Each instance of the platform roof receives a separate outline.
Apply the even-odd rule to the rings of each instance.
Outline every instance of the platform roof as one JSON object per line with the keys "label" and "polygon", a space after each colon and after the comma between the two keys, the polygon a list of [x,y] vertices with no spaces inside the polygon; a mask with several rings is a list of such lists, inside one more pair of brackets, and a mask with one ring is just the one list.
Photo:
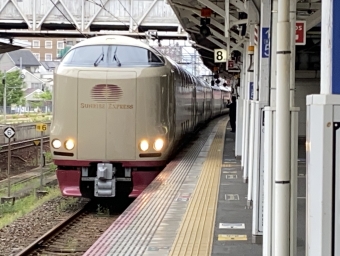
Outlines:
{"label": "platform roof", "polygon": [[[201,56],[203,62],[208,68],[213,69],[213,67],[217,66],[214,62],[214,49],[226,48],[226,43],[227,39],[224,35],[225,9],[225,0],[168,0],[168,2],[172,7],[184,30],[190,35],[190,39],[195,42],[194,46],[198,51]],[[247,22],[247,18],[240,18],[239,12],[247,12],[245,5],[244,0],[230,0],[229,14],[230,26],[230,44],[231,50],[243,51],[242,50],[244,46],[243,42],[245,38],[249,38],[248,31],[245,36],[241,36],[240,31],[240,24]],[[321,0],[297,0],[297,20],[306,20],[307,31],[313,29],[311,32],[315,37],[321,37],[320,34],[321,29],[320,25],[321,19]],[[210,25],[209,25],[212,35],[208,37],[203,37],[200,33],[201,8],[208,7],[213,11],[210,20]],[[260,10],[260,0],[251,0],[247,2],[256,10]],[[225,66],[220,68],[225,71]]]}
{"label": "platform roof", "polygon": [[0,54],[1,54],[14,51],[21,49],[25,48],[21,46],[20,46],[7,43],[3,42],[0,42]]}

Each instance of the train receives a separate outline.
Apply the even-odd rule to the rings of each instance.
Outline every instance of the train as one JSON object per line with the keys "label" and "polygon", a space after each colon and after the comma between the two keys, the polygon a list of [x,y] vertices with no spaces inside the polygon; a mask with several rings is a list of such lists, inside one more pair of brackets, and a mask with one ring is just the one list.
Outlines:
{"label": "train", "polygon": [[63,58],[54,72],[53,105],[53,115],[50,134],[51,151],[54,163],[57,167],[56,174],[62,195],[66,196],[92,198],[136,197],[144,190],[166,165],[187,134],[191,133],[200,125],[217,116],[228,112],[227,104],[230,99],[230,89],[222,86],[212,85],[205,80],[192,75],[173,60],[163,54],[153,47],[135,38],[124,36],[97,36],[85,40],[72,47]]}

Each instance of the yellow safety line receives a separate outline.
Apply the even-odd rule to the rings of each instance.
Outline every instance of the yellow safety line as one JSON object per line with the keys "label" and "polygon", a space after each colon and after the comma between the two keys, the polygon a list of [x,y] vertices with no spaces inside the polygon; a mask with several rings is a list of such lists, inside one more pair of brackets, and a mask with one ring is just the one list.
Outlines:
{"label": "yellow safety line", "polygon": [[227,118],[219,123],[217,132],[209,150],[208,155],[204,163],[199,180],[192,197],[189,202],[189,204],[169,255],[174,256],[187,256],[192,255],[199,256],[203,255],[210,256],[211,254],[214,230],[219,189],[221,168],[223,155],[224,142]]}

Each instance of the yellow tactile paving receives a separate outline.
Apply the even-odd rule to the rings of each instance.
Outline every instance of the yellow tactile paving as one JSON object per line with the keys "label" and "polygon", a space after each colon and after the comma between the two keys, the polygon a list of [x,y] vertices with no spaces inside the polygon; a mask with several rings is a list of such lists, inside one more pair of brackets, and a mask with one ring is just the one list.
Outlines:
{"label": "yellow tactile paving", "polygon": [[224,141],[227,119],[223,119],[219,124],[218,129],[209,151],[205,162],[204,162],[200,177],[181,224],[180,228],[170,252],[169,256],[187,256],[194,255],[196,256],[211,255],[216,212],[217,206],[221,169],[223,154]]}

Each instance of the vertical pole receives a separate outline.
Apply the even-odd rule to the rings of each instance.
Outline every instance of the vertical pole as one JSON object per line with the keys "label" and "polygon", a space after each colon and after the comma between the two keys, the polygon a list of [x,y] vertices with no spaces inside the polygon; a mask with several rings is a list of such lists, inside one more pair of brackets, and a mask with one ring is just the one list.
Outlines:
{"label": "vertical pole", "polygon": [[[228,60],[231,53],[230,50],[230,43],[229,28],[230,24],[229,15],[229,5],[230,0],[225,0],[225,18],[224,35],[227,39],[227,54],[228,54],[227,58]],[[228,62],[225,64],[228,65]]]}
{"label": "vertical pole", "polygon": [[275,171],[274,216],[274,256],[289,256],[290,252],[290,245],[289,241],[290,235],[290,60],[291,56],[290,43],[291,32],[289,17],[290,5],[290,0],[278,0],[278,12],[277,35],[277,89],[276,98],[277,102],[276,139]]}
{"label": "vertical pole", "polygon": [[40,147],[36,146],[36,166],[39,166],[39,148]]}
{"label": "vertical pole", "polygon": [[276,106],[276,98],[277,76],[277,55],[275,54],[277,49],[277,32],[278,10],[278,0],[272,0],[272,22],[270,32],[271,30],[270,37],[270,61],[271,65],[270,74],[270,89],[269,98],[271,108]]}
{"label": "vertical pole", "polygon": [[40,151],[40,166],[41,170],[40,185],[41,189],[43,186],[43,133],[45,132],[41,131]]}
{"label": "vertical pole", "polygon": [[296,48],[295,44],[296,26],[296,0],[290,0],[290,13],[291,33],[291,44],[290,42],[291,48],[291,52],[290,71],[290,106],[294,108],[295,102],[295,70]]}
{"label": "vertical pole", "polygon": [[133,13],[133,0],[130,0],[130,20],[129,31],[132,32],[133,30],[133,19],[132,21]]}
{"label": "vertical pole", "polygon": [[7,94],[6,89],[6,71],[4,74],[4,78],[3,80],[4,84],[4,88],[3,101],[3,105],[4,111],[3,109],[4,117],[4,121],[6,121],[6,111],[7,113],[6,107],[7,103],[6,102],[7,95],[5,94]]}
{"label": "vertical pole", "polygon": [[33,17],[33,22],[32,27],[33,31],[36,30],[36,0],[33,0],[33,15],[32,13]]}
{"label": "vertical pole", "polygon": [[320,94],[332,94],[332,83],[333,61],[332,54],[333,46],[332,48],[333,41],[333,37],[334,23],[334,15],[333,10],[334,0],[322,0],[322,7],[321,34],[322,32],[321,39],[321,68],[320,66],[321,73]]}
{"label": "vertical pole", "polygon": [[290,154],[291,156],[290,163],[291,161],[290,175],[291,179],[290,186],[290,255],[296,255],[297,251],[297,175],[298,177],[297,170],[298,146],[298,111],[291,111],[295,105],[295,70],[296,48],[295,44],[296,24],[296,0],[290,0],[290,24],[291,28],[290,35],[291,33],[290,46],[291,50],[290,71],[290,97],[291,119],[291,142],[290,146],[291,150]]}
{"label": "vertical pole", "polygon": [[7,172],[8,184],[8,197],[10,197],[10,174],[11,158],[11,138],[9,138],[8,151],[8,168]]}
{"label": "vertical pole", "polygon": [[85,26],[84,21],[85,7],[85,0],[82,0],[82,8],[81,23],[81,31],[84,32],[84,28]]}

